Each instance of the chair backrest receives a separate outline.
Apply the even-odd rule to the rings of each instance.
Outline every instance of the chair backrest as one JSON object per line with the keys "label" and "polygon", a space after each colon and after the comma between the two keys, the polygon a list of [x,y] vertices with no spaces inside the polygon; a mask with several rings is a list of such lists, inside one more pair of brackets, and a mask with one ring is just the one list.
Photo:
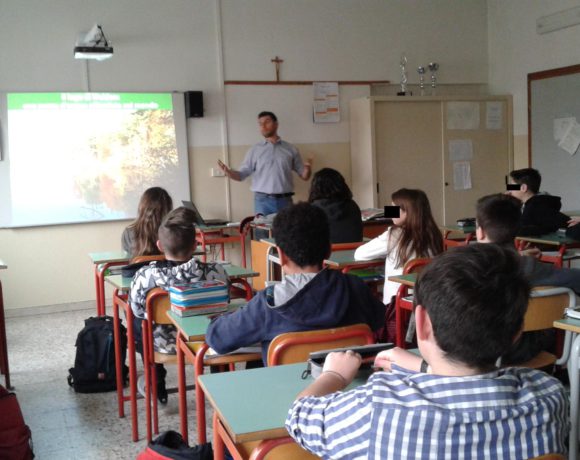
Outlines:
{"label": "chair backrest", "polygon": [[526,313],[524,319],[523,331],[534,331],[552,328],[554,321],[562,318],[565,308],[571,308],[575,307],[576,299],[574,292],[568,288],[560,287],[537,287],[532,290]]}
{"label": "chair backrest", "polygon": [[373,334],[368,325],[364,324],[357,324],[349,326],[328,329],[285,333],[277,336],[271,341],[268,351],[268,356],[267,360],[268,366],[306,362],[311,352],[335,348],[371,344],[375,342]]}
{"label": "chair backrest", "polygon": [[157,255],[149,255],[135,256],[131,261],[132,264],[137,263],[153,261],[160,261],[165,260],[165,255],[163,254],[159,254]]}
{"label": "chair backrest", "polygon": [[432,259],[430,258],[418,258],[409,260],[404,266],[403,271],[404,275],[412,273],[420,273],[426,265],[430,263]]}
{"label": "chair backrest", "polygon": [[252,228],[250,224],[255,220],[255,215],[250,215],[252,216],[248,216],[241,220],[239,227],[239,230],[240,234],[244,235],[244,236],[248,234],[251,229]]}
{"label": "chair backrest", "polygon": [[149,291],[146,298],[146,304],[147,318],[157,324],[172,324],[167,315],[167,313],[170,309],[171,304],[168,292],[158,287]]}
{"label": "chair backrest", "polygon": [[339,243],[331,244],[331,252],[338,251],[342,251],[355,249],[363,245],[365,243],[361,241],[362,242],[357,242]]}

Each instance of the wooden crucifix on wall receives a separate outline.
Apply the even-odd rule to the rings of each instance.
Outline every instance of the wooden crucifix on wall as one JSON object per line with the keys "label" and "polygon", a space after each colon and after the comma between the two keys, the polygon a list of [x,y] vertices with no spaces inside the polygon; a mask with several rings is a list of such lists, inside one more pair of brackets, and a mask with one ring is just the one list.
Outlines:
{"label": "wooden crucifix on wall", "polygon": [[276,83],[280,81],[280,66],[284,61],[277,56],[276,55],[274,59],[271,59],[271,62],[275,64],[276,79]]}

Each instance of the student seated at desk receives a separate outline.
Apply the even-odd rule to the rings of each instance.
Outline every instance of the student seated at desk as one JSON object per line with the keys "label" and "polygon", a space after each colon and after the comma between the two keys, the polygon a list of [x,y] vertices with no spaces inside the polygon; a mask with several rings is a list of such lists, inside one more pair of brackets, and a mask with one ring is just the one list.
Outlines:
{"label": "student seated at desk", "polygon": [[245,346],[261,343],[264,363],[266,360],[269,343],[277,335],[288,332],[315,330],[366,322],[373,331],[383,326],[385,306],[374,298],[369,288],[358,277],[342,274],[339,270],[323,269],[323,261],[330,255],[329,227],[326,216],[322,210],[307,203],[299,203],[278,212],[273,223],[273,231],[282,268],[285,274],[283,281],[260,292],[245,306],[232,313],[216,317],[207,328],[206,339],[207,344],[221,355]]}
{"label": "student seated at desk", "polygon": [[565,454],[569,428],[568,399],[562,384],[556,379],[540,371],[522,368],[495,368],[495,362],[521,330],[530,292],[529,284],[520,272],[517,255],[496,245],[476,244],[452,249],[437,257],[424,269],[415,287],[415,309],[417,340],[421,357],[397,348],[379,353],[374,364],[386,372],[375,372],[365,385],[346,392],[341,392],[354,378],[361,363],[361,356],[352,352],[328,354],[322,374],[299,395],[291,408],[286,421],[287,432],[302,446],[320,457],[332,459],[457,459],[461,458],[522,460],[550,453]]}
{"label": "student seated at desk", "polygon": [[561,198],[557,196],[553,196],[545,194],[539,194],[541,182],[541,177],[540,172],[532,168],[525,168],[510,172],[510,178],[509,182],[520,186],[520,190],[510,191],[506,193],[521,201],[522,205],[520,226],[517,232],[517,236],[538,236],[557,231],[560,228],[566,228],[570,219],[568,216],[560,212],[561,204]]}
{"label": "student seated at desk", "polygon": [[[476,236],[479,243],[495,243],[516,254],[514,240],[518,229],[520,216],[520,208],[519,201],[513,197],[506,195],[496,194],[483,197],[478,200],[476,208]],[[533,286],[547,286],[568,287],[580,295],[580,269],[555,268],[552,264],[543,263],[534,257],[522,255],[519,259],[525,276]],[[526,332],[502,359],[507,364],[515,364],[527,361],[537,354],[541,350],[549,348],[553,339],[552,331],[539,331],[537,332]]]}
{"label": "student seated at desk", "polygon": [[138,208],[138,215],[135,221],[130,224],[123,232],[121,240],[123,250],[131,255],[131,257],[162,254],[157,246],[158,232],[159,227],[164,217],[172,210],[173,206],[172,199],[166,190],[160,187],[153,187],[146,190],[141,197]]}
{"label": "student seated at desk", "polygon": [[[185,283],[202,280],[216,279],[227,282],[227,274],[221,265],[213,263],[203,263],[193,258],[196,245],[195,234],[195,213],[191,210],[183,207],[179,207],[167,214],[159,228],[157,245],[159,250],[165,255],[166,261],[154,261],[138,270],[133,278],[129,296],[129,300],[135,319],[134,325],[136,349],[139,353],[143,352],[141,328],[143,320],[146,316],[146,297],[148,292],[156,287],[167,288],[177,283]],[[176,354],[176,328],[172,325],[156,325],[153,331],[155,351],[170,354]],[[165,385],[165,378],[166,372],[162,364],[157,364],[157,394],[159,401],[163,403],[167,403],[167,393]]]}
{"label": "student seated at desk", "polygon": [[311,185],[308,202],[322,209],[325,213],[328,219],[330,228],[330,238],[331,244],[341,243],[358,242],[362,241],[363,235],[363,228],[360,208],[352,198],[352,193],[345,181],[343,176],[337,171],[331,168],[323,168],[314,174]]}
{"label": "student seated at desk", "polygon": [[356,260],[370,260],[385,257],[385,281],[383,291],[383,302],[387,305],[387,317],[386,334],[382,334],[381,341],[390,342],[395,341],[395,316],[394,299],[400,284],[388,280],[388,277],[402,274],[404,265],[410,260],[417,258],[433,257],[443,251],[443,237],[432,215],[428,198],[423,191],[403,188],[395,192],[391,196],[393,205],[400,206],[400,217],[393,219],[393,225],[384,233],[356,249],[354,256]]}

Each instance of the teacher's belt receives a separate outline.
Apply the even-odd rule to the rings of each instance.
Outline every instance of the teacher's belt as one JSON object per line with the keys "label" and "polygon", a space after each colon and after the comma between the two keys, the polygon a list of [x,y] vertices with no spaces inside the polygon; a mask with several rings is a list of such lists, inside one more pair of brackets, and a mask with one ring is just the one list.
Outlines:
{"label": "teacher's belt", "polygon": [[291,197],[295,194],[294,192],[277,194],[272,194],[260,192],[254,192],[268,197],[277,198],[284,198]]}

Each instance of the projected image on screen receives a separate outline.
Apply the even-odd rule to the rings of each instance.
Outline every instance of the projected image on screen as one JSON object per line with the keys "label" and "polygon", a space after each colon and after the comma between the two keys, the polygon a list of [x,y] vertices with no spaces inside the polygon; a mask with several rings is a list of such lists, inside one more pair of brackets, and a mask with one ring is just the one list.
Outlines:
{"label": "projected image on screen", "polygon": [[9,226],[18,226],[122,219],[134,217],[141,192],[151,186],[164,186],[174,197],[183,196],[183,181],[188,191],[187,164],[181,165],[177,147],[172,94],[94,93],[21,93],[7,95],[8,121],[8,140],[11,207]]}

